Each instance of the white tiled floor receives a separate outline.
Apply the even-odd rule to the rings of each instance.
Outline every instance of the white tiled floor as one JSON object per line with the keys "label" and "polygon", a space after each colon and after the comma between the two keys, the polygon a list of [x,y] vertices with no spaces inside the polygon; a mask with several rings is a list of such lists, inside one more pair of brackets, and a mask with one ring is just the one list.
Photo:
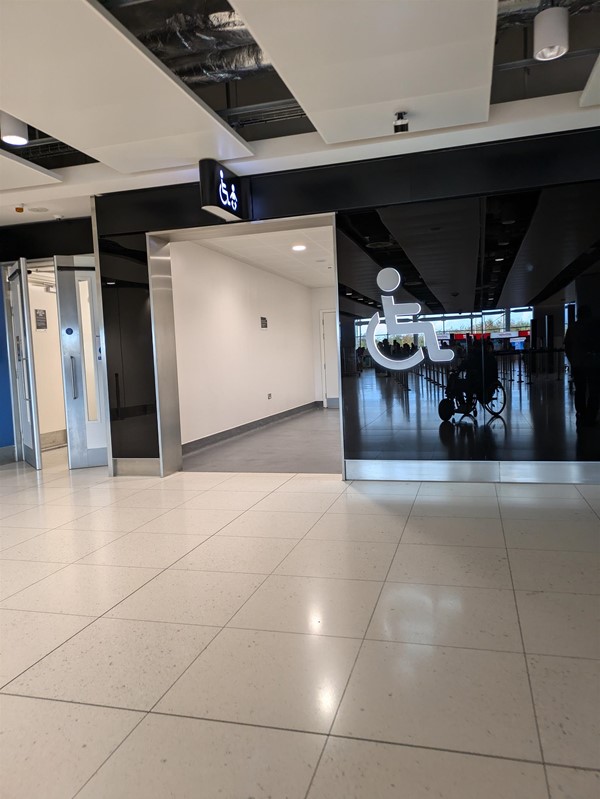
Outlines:
{"label": "white tiled floor", "polygon": [[600,642],[599,630],[600,489],[596,487],[413,483],[343,483],[336,475],[181,473],[161,481],[150,478],[108,478],[106,468],[67,473],[63,453],[49,453],[42,474],[17,466],[0,467],[0,685],[1,799],[58,798],[201,799],[353,799],[598,799],[600,792]]}

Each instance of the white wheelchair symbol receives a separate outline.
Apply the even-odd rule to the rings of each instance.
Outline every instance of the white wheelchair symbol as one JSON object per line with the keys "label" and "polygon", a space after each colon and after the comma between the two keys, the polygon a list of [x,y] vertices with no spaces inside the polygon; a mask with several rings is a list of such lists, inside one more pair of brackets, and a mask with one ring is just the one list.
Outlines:
{"label": "white wheelchair symbol", "polygon": [[[455,353],[450,349],[440,349],[433,323],[425,321],[399,321],[399,317],[416,316],[420,314],[422,309],[420,303],[395,303],[393,296],[382,296],[383,313],[389,337],[400,336],[411,334],[423,334],[430,360],[437,362],[449,362],[455,357]],[[425,355],[422,347],[408,357],[400,359],[392,359],[385,356],[378,348],[375,339],[375,332],[382,319],[377,311],[369,322],[366,333],[367,348],[372,360],[387,370],[399,371],[409,369],[423,362]],[[401,276],[395,268],[385,268],[378,273],[377,284],[382,291],[391,293],[398,289],[401,284]]]}
{"label": "white wheelchair symbol", "polygon": [[224,180],[224,175],[222,170],[220,170],[219,198],[220,198],[222,205],[231,207],[233,211],[236,211],[238,206],[238,200],[235,190],[235,186],[232,182],[230,191],[228,191],[227,186]]}

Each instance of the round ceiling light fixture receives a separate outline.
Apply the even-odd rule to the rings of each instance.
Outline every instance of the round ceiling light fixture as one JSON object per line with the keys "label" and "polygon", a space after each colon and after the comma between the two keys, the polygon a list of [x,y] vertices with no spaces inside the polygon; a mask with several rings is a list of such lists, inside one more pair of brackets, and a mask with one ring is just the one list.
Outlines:
{"label": "round ceiling light fixture", "polygon": [[28,211],[34,213],[43,213],[48,212],[49,209],[47,207],[43,207],[39,206],[41,207],[30,207],[29,206]]}
{"label": "round ceiling light fixture", "polygon": [[306,250],[307,249],[305,245],[299,244],[297,244],[292,246],[292,250],[295,252],[301,252]]}
{"label": "round ceiling light fixture", "polygon": [[0,112],[0,137],[4,143],[15,146],[23,146],[29,143],[27,124],[5,112]]}
{"label": "round ceiling light fixture", "polygon": [[534,19],[534,46],[533,50],[534,58],[539,61],[550,61],[561,57],[569,51],[569,18],[568,9],[563,6],[553,6],[538,13]]}

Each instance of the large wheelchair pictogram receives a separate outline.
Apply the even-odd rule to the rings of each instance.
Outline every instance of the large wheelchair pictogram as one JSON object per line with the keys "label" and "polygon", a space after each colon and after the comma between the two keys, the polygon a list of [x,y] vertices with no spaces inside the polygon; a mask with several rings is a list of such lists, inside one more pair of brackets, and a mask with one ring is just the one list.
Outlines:
{"label": "large wheelchair pictogram", "polygon": [[[385,321],[389,337],[420,334],[424,337],[428,356],[431,361],[449,363],[456,355],[451,349],[440,349],[433,323],[425,321],[401,321],[401,317],[418,316],[422,309],[420,303],[395,303],[393,293],[401,286],[401,276],[395,268],[388,267],[380,271],[377,278],[378,287],[392,296],[381,296]],[[386,370],[400,371],[410,369],[423,361],[426,356],[422,347],[409,356],[401,359],[392,359],[383,354],[376,345],[375,331],[382,320],[377,311],[369,322],[366,333],[367,349],[373,361]]]}

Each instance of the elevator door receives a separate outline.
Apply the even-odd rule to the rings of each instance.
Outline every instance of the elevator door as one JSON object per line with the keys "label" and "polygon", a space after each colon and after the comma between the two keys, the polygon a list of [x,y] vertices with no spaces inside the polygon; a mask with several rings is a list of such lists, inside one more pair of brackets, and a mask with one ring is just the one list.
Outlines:
{"label": "elevator door", "polygon": [[69,465],[70,469],[107,465],[107,425],[104,380],[105,373],[100,341],[96,279],[93,256],[76,256],[72,257],[55,257],[56,278],[62,359]]}
{"label": "elevator door", "polygon": [[10,268],[8,273],[10,306],[12,315],[11,335],[15,370],[15,388],[17,397],[18,417],[20,432],[20,446],[22,450],[22,458],[38,471],[42,465],[36,387],[27,269],[27,260],[21,259]]}

